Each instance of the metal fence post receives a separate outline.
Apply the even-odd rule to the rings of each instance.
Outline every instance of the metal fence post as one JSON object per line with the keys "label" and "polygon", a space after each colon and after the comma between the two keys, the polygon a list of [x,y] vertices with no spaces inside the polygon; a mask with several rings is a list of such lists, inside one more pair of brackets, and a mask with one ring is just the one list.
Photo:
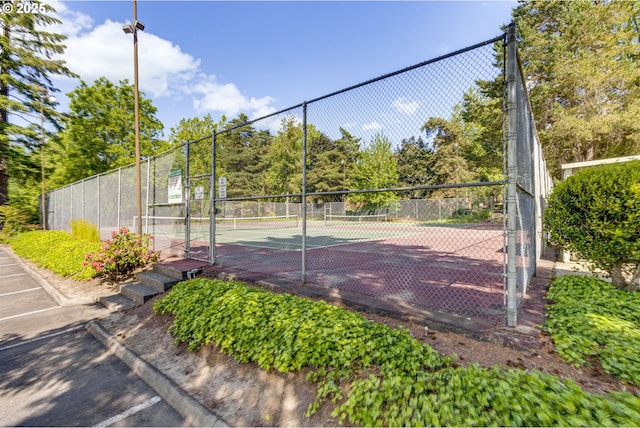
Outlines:
{"label": "metal fence post", "polygon": [[147,169],[146,192],[146,199],[144,213],[145,219],[145,231],[144,233],[148,234],[149,224],[149,207],[150,187],[151,187],[150,178],[151,158],[147,158]]}
{"label": "metal fence post", "polygon": [[301,280],[303,284],[306,282],[306,216],[307,212],[306,199],[307,159],[307,104],[305,101],[302,106],[303,110],[302,139],[302,178],[301,201],[302,230],[301,269]]}
{"label": "metal fence post", "polygon": [[184,258],[189,258],[190,254],[190,186],[189,180],[190,180],[189,164],[190,160],[190,143],[191,142],[187,141],[186,146],[185,165],[183,193],[185,200],[185,254]]}
{"label": "metal fence post", "polygon": [[100,181],[101,175],[97,175],[97,225],[99,233],[99,238],[101,235],[101,202],[100,185],[101,187]]}
{"label": "metal fence post", "polygon": [[517,52],[515,24],[511,24],[508,29],[507,40],[507,113],[508,127],[507,160],[508,178],[507,203],[508,207],[507,232],[507,320],[508,326],[515,327],[517,323],[517,299],[516,295],[517,287],[516,255],[517,251],[516,233],[517,225],[517,133],[517,109],[516,90]]}
{"label": "metal fence post", "polygon": [[217,182],[216,171],[216,133],[214,129],[212,136],[212,158],[210,194],[210,216],[209,223],[210,221],[209,233],[210,237],[209,242],[210,242],[209,253],[209,264],[215,264],[216,258],[216,237],[215,239],[216,231],[216,186]]}
{"label": "metal fence post", "polygon": [[121,203],[121,173],[122,169],[121,166],[118,170],[118,189],[117,216],[117,228],[119,231],[120,227],[120,223]]}

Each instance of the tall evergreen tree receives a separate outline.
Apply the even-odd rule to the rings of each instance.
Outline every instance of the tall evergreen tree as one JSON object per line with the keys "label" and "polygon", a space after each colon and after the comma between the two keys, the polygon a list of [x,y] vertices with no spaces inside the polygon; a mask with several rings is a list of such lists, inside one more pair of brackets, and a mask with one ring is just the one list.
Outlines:
{"label": "tall evergreen tree", "polygon": [[[474,173],[470,170],[469,165],[465,155],[468,155],[469,145],[468,141],[463,138],[462,125],[458,115],[454,113],[454,117],[450,120],[446,120],[441,118],[431,118],[424,124],[422,128],[426,133],[428,138],[432,139],[433,154],[430,161],[433,177],[432,184],[454,184],[465,183],[471,181],[475,178]],[[455,189],[446,189],[435,193],[447,197],[454,197],[456,193]]]}
{"label": "tall evergreen tree", "polygon": [[227,130],[218,134],[216,139],[217,145],[217,158],[220,162],[217,173],[219,177],[227,176],[228,189],[227,193],[229,197],[253,196],[263,194],[265,190],[266,162],[267,151],[272,138],[268,131],[258,130],[251,125],[242,125],[250,121],[246,115],[241,114],[224,126]]}
{"label": "tall evergreen tree", "polygon": [[[309,160],[307,182],[308,192],[328,192],[348,190],[349,186],[349,178],[354,165],[358,157],[359,145],[359,140],[340,127],[341,138],[337,140],[332,140],[324,134],[318,134],[318,138],[312,138],[308,147],[308,156]],[[341,201],[345,199],[345,195],[328,195],[320,197],[315,197],[315,201]]]}
{"label": "tall evergreen tree", "polygon": [[534,0],[523,3],[514,10],[513,15],[521,38],[519,46],[538,130],[550,166],[557,172],[561,163],[635,154],[640,152],[640,83],[638,20],[640,9],[638,1],[598,1],[578,0],[569,2],[560,0]]}
{"label": "tall evergreen tree", "polygon": [[15,8],[11,11],[4,10],[0,17],[0,206],[6,204],[9,199],[9,181],[14,178],[22,178],[18,171],[37,173],[30,167],[29,154],[41,144],[37,130],[40,126],[26,126],[19,123],[33,122],[32,116],[42,116],[47,123],[58,127],[59,118],[54,109],[56,103],[48,96],[58,91],[52,84],[52,77],[58,75],[75,76],[66,66],[64,61],[50,59],[55,55],[63,53],[65,36],[45,31],[47,26],[60,23],[58,19],[51,16],[55,11],[51,6],[43,2],[34,2],[39,7],[31,13],[18,13]]}
{"label": "tall evergreen tree", "polygon": [[[412,137],[407,139],[403,139],[400,146],[395,153],[397,157],[399,186],[406,187],[429,185],[433,177],[430,164],[430,159],[433,153],[421,137]],[[415,191],[411,192],[411,196],[419,198],[426,196],[426,191]]]}

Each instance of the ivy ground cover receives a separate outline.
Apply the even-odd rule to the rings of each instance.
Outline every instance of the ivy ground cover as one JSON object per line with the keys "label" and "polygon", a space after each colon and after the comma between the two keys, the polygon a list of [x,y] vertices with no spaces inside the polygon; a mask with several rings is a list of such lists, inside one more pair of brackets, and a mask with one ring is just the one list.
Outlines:
{"label": "ivy ground cover", "polygon": [[500,367],[484,368],[478,366],[458,367],[454,357],[441,356],[433,349],[410,336],[407,331],[375,323],[358,314],[321,302],[271,292],[236,282],[204,279],[194,279],[177,284],[163,299],[154,302],[154,310],[159,314],[170,313],[175,317],[171,330],[177,342],[186,342],[191,350],[213,343],[240,362],[256,362],[262,369],[286,372],[306,370],[308,381],[317,384],[317,401],[306,410],[309,415],[329,401],[334,415],[343,423],[365,426],[482,426],[489,425],[512,426],[640,425],[640,399],[628,393],[598,395],[585,392],[577,384],[538,371],[508,370]]}

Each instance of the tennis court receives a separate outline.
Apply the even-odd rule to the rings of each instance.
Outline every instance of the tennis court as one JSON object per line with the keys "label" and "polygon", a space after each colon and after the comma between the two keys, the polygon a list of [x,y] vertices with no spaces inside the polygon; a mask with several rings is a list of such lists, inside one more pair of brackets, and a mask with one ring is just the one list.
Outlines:
{"label": "tennis court", "polygon": [[[306,220],[304,263],[304,282],[383,299],[394,299],[437,310],[490,319],[503,317],[503,254],[504,242],[502,223],[455,223],[451,224],[389,221],[385,217],[340,216],[322,220]],[[219,219],[216,224],[216,265],[238,268],[267,277],[285,278],[299,283],[303,275],[303,231],[301,218],[294,215],[268,218],[251,218]],[[191,257],[207,259],[209,248],[209,219],[191,219]],[[184,226],[164,224],[164,230],[173,232],[172,242],[184,242]],[[156,232],[156,240],[162,239]]]}

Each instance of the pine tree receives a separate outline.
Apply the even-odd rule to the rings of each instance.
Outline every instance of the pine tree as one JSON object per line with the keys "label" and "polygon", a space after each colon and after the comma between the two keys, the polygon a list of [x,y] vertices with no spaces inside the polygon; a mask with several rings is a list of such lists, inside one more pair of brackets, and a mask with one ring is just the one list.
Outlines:
{"label": "pine tree", "polygon": [[9,182],[18,170],[28,165],[29,154],[42,143],[39,138],[39,124],[35,126],[22,125],[19,123],[34,122],[33,116],[41,116],[43,120],[59,129],[59,115],[54,111],[55,101],[48,96],[58,91],[52,84],[52,77],[58,75],[74,77],[75,76],[65,65],[64,60],[51,59],[65,51],[64,41],[66,37],[58,34],[47,32],[46,27],[61,22],[50,15],[56,11],[49,5],[41,2],[34,2],[38,10],[31,13],[17,13],[15,7],[12,12],[4,8],[4,12],[0,16],[0,206],[9,202]]}
{"label": "pine tree", "polygon": [[638,20],[640,10],[639,1],[616,1],[606,2],[579,0],[573,1],[546,0],[523,2],[513,13],[520,38],[519,46],[538,130],[549,165],[557,171],[561,163],[637,154],[640,150],[640,83]]}

